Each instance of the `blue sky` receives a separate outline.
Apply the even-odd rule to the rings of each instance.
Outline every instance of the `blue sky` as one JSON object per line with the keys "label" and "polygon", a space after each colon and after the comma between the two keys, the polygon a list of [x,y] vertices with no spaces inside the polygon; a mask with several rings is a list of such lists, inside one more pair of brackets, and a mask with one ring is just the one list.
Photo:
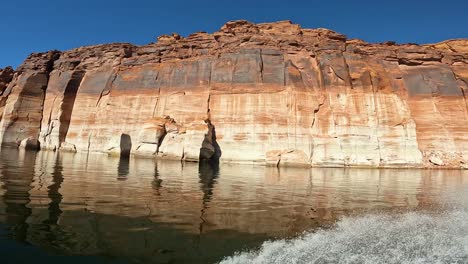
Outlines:
{"label": "blue sky", "polygon": [[219,29],[228,20],[245,19],[256,23],[283,20],[291,20],[307,28],[325,27],[347,35],[351,38],[358,38],[371,42],[379,42],[393,40],[402,43],[412,42],[419,43],[432,43],[452,38],[468,38],[468,0],[395,0],[391,1],[377,0],[342,0],[311,1],[285,0],[205,0],[192,1],[172,0],[154,1],[132,0],[43,0],[24,0],[18,1],[12,0],[1,3],[0,56],[0,68],[9,65],[17,67],[29,53],[54,49],[65,50],[85,45],[115,42],[128,42],[138,44],[144,44],[154,41],[158,35],[176,32],[184,36],[197,31],[213,32]]}

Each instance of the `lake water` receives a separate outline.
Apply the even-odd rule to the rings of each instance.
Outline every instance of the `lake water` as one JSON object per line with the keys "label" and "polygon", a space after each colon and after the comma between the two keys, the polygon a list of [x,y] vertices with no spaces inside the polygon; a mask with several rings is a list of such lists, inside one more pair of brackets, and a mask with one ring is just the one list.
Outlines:
{"label": "lake water", "polygon": [[97,155],[45,152],[27,152],[3,148],[0,153],[0,263],[159,263],[317,263],[468,263],[468,172],[459,170],[418,170],[318,168],[310,169],[281,169],[261,166],[171,162],[132,158],[128,160]]}

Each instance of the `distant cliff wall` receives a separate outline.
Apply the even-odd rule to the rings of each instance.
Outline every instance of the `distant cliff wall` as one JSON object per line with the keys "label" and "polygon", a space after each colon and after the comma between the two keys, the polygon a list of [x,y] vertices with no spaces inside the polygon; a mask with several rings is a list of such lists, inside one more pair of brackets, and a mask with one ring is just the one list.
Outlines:
{"label": "distant cliff wall", "polygon": [[110,44],[84,47],[64,52],[55,51],[33,54],[19,67],[8,82],[0,80],[2,95],[0,133],[1,144],[54,150],[104,152],[118,155],[122,153],[171,159],[194,160],[214,158],[227,162],[250,162],[278,166],[335,166],[468,168],[468,40],[453,40],[431,45],[383,43],[373,44],[347,39],[344,35],[325,29],[304,29],[287,21],[254,25],[246,21],[229,22],[214,34],[196,33],[184,38],[176,34],[159,37],[157,42],[142,46],[127,44]]}

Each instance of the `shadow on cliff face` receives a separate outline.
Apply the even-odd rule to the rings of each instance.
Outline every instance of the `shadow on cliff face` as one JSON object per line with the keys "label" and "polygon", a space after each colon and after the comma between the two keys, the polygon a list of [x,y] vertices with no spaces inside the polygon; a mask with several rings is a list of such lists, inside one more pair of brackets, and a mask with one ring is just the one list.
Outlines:
{"label": "shadow on cliff face", "polygon": [[120,143],[120,157],[123,158],[129,158],[132,146],[131,137],[127,134],[121,134]]}
{"label": "shadow on cliff face", "polygon": [[63,101],[61,105],[61,114],[59,118],[60,119],[59,136],[59,141],[61,145],[64,142],[70,125],[71,116],[73,111],[74,105],[76,98],[78,89],[84,76],[85,72],[83,71],[75,71],[72,76],[65,89]]}
{"label": "shadow on cliff face", "polygon": [[120,157],[118,167],[118,179],[121,180],[125,180],[129,173],[129,160],[132,146],[131,137],[127,134],[121,134],[120,143]]}
{"label": "shadow on cliff face", "polygon": [[216,140],[216,132],[215,127],[208,118],[205,122],[207,124],[208,130],[207,134],[205,134],[205,138],[200,149],[199,161],[208,160],[218,162],[222,154],[222,152]]}

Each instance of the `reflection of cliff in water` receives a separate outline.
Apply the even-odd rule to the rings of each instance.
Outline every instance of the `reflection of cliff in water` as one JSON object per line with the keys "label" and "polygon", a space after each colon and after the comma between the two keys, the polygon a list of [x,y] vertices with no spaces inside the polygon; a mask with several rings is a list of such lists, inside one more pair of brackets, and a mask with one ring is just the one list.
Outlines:
{"label": "reflection of cliff in water", "polygon": [[213,191],[219,172],[219,163],[217,159],[211,160],[203,160],[199,162],[199,179],[201,191],[203,192],[202,203],[202,207],[200,211],[200,218],[199,233],[200,235],[197,243],[201,243],[199,241],[204,230],[204,226],[206,222],[205,214],[213,195]]}
{"label": "reflection of cliff in water", "polygon": [[48,191],[47,191],[50,202],[48,207],[49,215],[48,219],[44,221],[45,224],[54,225],[58,224],[58,221],[62,212],[60,208],[60,204],[63,196],[60,192],[61,185],[63,181],[63,168],[60,157],[58,152],[55,157],[55,163],[53,166],[52,179],[52,183],[47,187]]}
{"label": "reflection of cliff in water", "polygon": [[210,201],[213,194],[213,190],[215,183],[216,185],[216,180],[219,174],[219,162],[215,161],[203,161],[198,164],[199,168],[199,177],[200,187],[203,193],[203,203],[206,204]]}
{"label": "reflection of cliff in water", "polygon": [[119,159],[118,165],[117,169],[118,175],[117,179],[122,180],[126,180],[130,170],[129,165],[130,167],[130,158],[127,156],[121,156]]}
{"label": "reflection of cliff in water", "polygon": [[[117,210],[112,214],[98,213],[107,206],[97,205],[99,198],[92,198],[87,196],[86,192],[75,191],[72,196],[68,195],[71,189],[63,191],[62,187],[73,183],[73,178],[64,179],[64,168],[61,156],[52,152],[37,158],[28,152],[24,157],[24,165],[28,170],[20,171],[29,177],[19,179],[17,167],[13,165],[16,158],[13,154],[19,154],[14,150],[10,152],[0,152],[13,159],[2,166],[2,176],[3,200],[6,207],[6,224],[10,229],[10,233],[16,240],[38,246],[53,254],[99,255],[103,257],[120,257],[143,263],[194,262],[202,263],[219,261],[223,257],[246,245],[255,246],[269,237],[261,235],[254,235],[232,231],[204,233],[202,243],[198,239],[198,234],[183,231],[168,224],[154,222],[144,216],[119,216]],[[200,183],[207,203],[217,174],[210,165],[200,167]],[[43,199],[38,192],[40,188],[49,201],[45,207],[32,201],[30,192],[37,195],[36,199]],[[158,173],[157,166],[154,166],[153,190],[157,191],[162,188]],[[31,256],[26,258],[27,261],[37,261],[46,257],[24,249]],[[73,209],[65,205],[65,209],[61,209],[64,201],[82,204]],[[30,209],[28,203],[36,204]],[[79,184],[91,183],[85,180]],[[8,253],[3,259],[10,259]],[[93,201],[84,202],[89,198]],[[230,237],[220,239],[226,235]],[[92,262],[97,259],[88,259]],[[70,200],[75,195],[76,199]]]}
{"label": "reflection of cliff in water", "polygon": [[5,148],[0,151],[0,156],[3,162],[1,172],[0,180],[2,183],[2,187],[4,190],[3,197],[3,201],[5,205],[5,223],[10,226],[10,235],[16,240],[22,242],[26,242],[29,225],[26,220],[31,216],[32,210],[28,205],[31,201],[29,191],[33,188],[32,183],[34,175],[34,164],[36,156],[36,153],[32,151],[19,151],[12,149]]}
{"label": "reflection of cliff in water", "polygon": [[[291,235],[327,222],[351,211],[399,208],[415,209],[437,205],[437,197],[441,192],[468,187],[467,171],[316,169],[309,170],[288,168],[284,169],[238,165],[219,165],[215,163],[186,163],[140,159],[126,159],[125,170],[120,169],[121,159],[91,154],[86,164],[86,155],[46,152],[20,154],[17,150],[1,150],[1,188],[0,221],[8,225],[10,234],[19,241],[27,242],[58,253],[132,257],[150,262],[187,261],[194,259],[204,262],[214,262],[234,251],[257,245],[270,236],[278,237]],[[117,180],[123,170],[128,177],[126,181]]]}
{"label": "reflection of cliff in water", "polygon": [[159,196],[160,194],[160,189],[162,188],[162,184],[163,180],[159,178],[161,177],[160,176],[157,163],[155,161],[154,170],[154,178],[152,182],[153,189],[155,190],[155,195]]}

